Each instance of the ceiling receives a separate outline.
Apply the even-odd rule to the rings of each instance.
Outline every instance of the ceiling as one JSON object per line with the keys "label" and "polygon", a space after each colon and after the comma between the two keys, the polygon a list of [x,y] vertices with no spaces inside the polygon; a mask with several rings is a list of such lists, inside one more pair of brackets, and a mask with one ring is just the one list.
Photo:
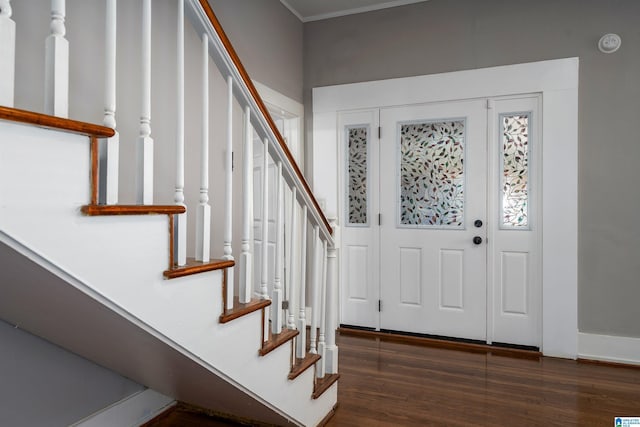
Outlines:
{"label": "ceiling", "polygon": [[283,4],[297,16],[301,21],[306,22],[319,20],[360,13],[425,1],[428,0],[280,0]]}

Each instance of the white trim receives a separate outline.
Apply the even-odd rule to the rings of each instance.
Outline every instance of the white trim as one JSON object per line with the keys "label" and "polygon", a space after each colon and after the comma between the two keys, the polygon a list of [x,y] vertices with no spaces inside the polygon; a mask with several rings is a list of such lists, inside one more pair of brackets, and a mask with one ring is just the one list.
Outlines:
{"label": "white trim", "polygon": [[[541,199],[543,220],[542,241],[542,350],[545,355],[570,358],[578,357],[577,263],[578,221],[578,80],[579,58],[553,60],[439,74],[324,87],[313,89],[314,138],[313,149],[314,168],[313,187],[317,197],[327,199],[327,212],[337,212],[338,177],[337,113],[341,111],[418,104],[470,98],[485,98],[519,94],[542,93],[542,190]],[[554,185],[558,182],[563,182],[562,186]]]}
{"label": "white trim", "polygon": [[355,8],[335,11],[308,16],[303,16],[285,0],[279,0],[303,22],[309,22],[322,20],[356,14],[379,10],[389,8],[407,5],[427,1],[429,0],[397,0]]}
{"label": "white trim", "polygon": [[585,333],[578,333],[578,355],[580,358],[640,365],[640,338],[625,337],[604,335]]}
{"label": "white trim", "polygon": [[147,422],[176,404],[175,400],[162,394],[150,389],[146,389],[125,398],[71,425],[71,427],[83,427],[124,426],[139,426]]}
{"label": "white trim", "polygon": [[313,88],[313,113],[373,108],[397,106],[472,98],[492,97],[577,89],[578,85],[577,73],[579,61],[577,57],[561,59],[436,74]]}

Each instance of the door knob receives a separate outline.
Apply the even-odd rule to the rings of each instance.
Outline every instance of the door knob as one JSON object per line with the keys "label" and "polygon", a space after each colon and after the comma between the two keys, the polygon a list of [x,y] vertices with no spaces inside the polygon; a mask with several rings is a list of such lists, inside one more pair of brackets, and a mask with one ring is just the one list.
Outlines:
{"label": "door knob", "polygon": [[473,243],[476,245],[478,245],[482,243],[483,239],[479,236],[475,236],[474,238],[473,236]]}
{"label": "door knob", "polygon": [[474,225],[477,229],[478,228],[482,227],[483,223],[480,219],[474,221]]}

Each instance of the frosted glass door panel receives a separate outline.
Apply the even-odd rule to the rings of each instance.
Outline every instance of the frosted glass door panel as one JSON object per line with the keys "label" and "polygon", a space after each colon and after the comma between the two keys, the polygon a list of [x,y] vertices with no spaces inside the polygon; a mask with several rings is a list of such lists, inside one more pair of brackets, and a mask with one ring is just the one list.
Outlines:
{"label": "frosted glass door panel", "polygon": [[464,185],[465,121],[461,119],[430,122],[399,124],[400,200],[400,226],[450,228],[459,228],[463,226],[464,206]]}
{"label": "frosted glass door panel", "polygon": [[529,140],[531,113],[522,113],[520,114],[509,114],[501,115],[499,119],[501,132],[501,163],[502,167],[501,186],[501,228],[529,228],[529,153],[530,149]]}
{"label": "frosted glass door panel", "polygon": [[368,126],[346,127],[347,137],[347,157],[348,169],[347,174],[348,196],[348,211],[349,225],[368,225],[368,153],[368,138],[369,130]]}

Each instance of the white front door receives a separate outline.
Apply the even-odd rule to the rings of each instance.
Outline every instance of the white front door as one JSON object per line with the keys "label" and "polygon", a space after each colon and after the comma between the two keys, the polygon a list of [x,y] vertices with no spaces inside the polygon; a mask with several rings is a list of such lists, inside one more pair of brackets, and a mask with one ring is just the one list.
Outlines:
{"label": "white front door", "polygon": [[[485,99],[418,106],[381,109],[380,175],[381,251],[380,275],[382,308],[380,315],[381,329],[482,340],[486,340],[486,267],[487,263],[486,228],[486,140],[487,112]],[[483,225],[475,226],[474,221],[481,221]]]}
{"label": "white front door", "polygon": [[536,136],[538,97],[533,95],[519,98],[478,99],[341,113],[339,117],[344,175],[342,254],[342,300],[341,323],[378,329],[532,346],[540,346],[539,310],[540,306],[537,241],[538,220],[536,199],[540,188],[530,164],[537,165],[538,153],[530,147]]}

